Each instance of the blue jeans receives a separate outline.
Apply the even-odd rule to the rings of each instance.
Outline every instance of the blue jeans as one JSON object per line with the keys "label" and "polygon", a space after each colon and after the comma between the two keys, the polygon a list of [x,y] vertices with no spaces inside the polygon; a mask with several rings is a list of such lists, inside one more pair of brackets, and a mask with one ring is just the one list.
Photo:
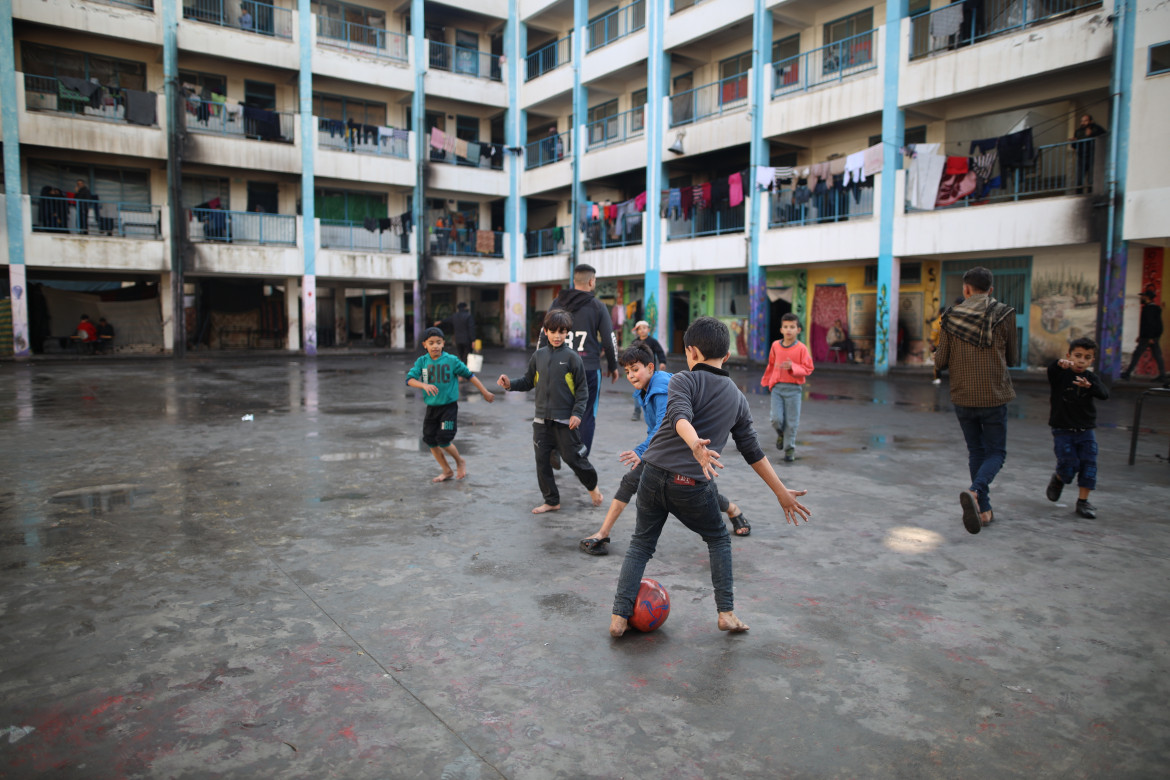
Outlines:
{"label": "blue jeans", "polygon": [[591,370],[585,369],[588,391],[588,402],[578,430],[582,442],[586,448],[586,457],[589,455],[594,437],[596,422],[596,416],[599,405],[599,393],[601,378],[601,370]]}
{"label": "blue jeans", "polygon": [[713,481],[698,482],[694,485],[675,484],[674,475],[652,464],[645,464],[637,495],[637,517],[635,530],[628,547],[619,578],[612,613],[627,618],[632,616],[639,586],[647,563],[653,555],[668,514],[673,514],[688,528],[700,535],[708,547],[716,607],[720,613],[734,610],[732,557],[730,535],[720,513],[718,494]]}
{"label": "blue jeans", "polygon": [[955,405],[956,414],[964,435],[969,455],[969,468],[971,479],[970,490],[978,494],[979,512],[985,512],[991,509],[989,498],[989,486],[1002,467],[1006,457],[1006,424],[1007,414],[1006,405],[991,407],[970,407]]}
{"label": "blue jeans", "polygon": [[780,382],[774,385],[771,390],[771,405],[770,416],[771,424],[778,434],[782,435],[786,451],[794,451],[797,431],[800,420],[802,385],[784,382]]}
{"label": "blue jeans", "polygon": [[1077,486],[1091,490],[1096,487],[1097,455],[1098,450],[1094,429],[1082,431],[1052,429],[1055,453],[1057,458],[1056,473],[1065,484],[1070,484],[1074,476],[1078,477]]}

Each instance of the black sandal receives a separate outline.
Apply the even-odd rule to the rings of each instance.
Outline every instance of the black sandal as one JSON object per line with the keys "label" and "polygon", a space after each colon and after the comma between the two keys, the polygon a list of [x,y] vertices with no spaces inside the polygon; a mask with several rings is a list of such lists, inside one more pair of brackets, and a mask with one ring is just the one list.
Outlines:
{"label": "black sandal", "polygon": [[601,539],[591,538],[582,539],[579,543],[579,549],[583,552],[590,555],[599,556],[608,555],[608,544],[610,540],[609,536]]}
{"label": "black sandal", "polygon": [[[744,537],[749,536],[751,532],[751,527],[741,510],[740,514],[733,517],[728,517],[733,526],[735,533],[734,535]],[[746,529],[746,533],[738,533],[742,529]]]}

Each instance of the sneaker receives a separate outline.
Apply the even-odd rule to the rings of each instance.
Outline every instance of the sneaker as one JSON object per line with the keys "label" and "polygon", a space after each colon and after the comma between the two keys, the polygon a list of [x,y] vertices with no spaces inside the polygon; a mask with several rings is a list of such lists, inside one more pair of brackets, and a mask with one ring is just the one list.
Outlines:
{"label": "sneaker", "polygon": [[795,448],[790,448],[785,451],[784,460],[785,462],[790,463],[795,461]]}
{"label": "sneaker", "polygon": [[554,470],[560,470],[562,466],[561,458],[558,452],[554,450],[551,454],[550,459],[550,464]]}
{"label": "sneaker", "polygon": [[781,451],[784,451],[785,447],[784,446],[784,439],[783,434],[778,434],[776,441],[776,448]]}
{"label": "sneaker", "polygon": [[1050,501],[1055,502],[1060,498],[1064,485],[1063,480],[1054,472],[1047,486],[1046,492],[1046,496]]}
{"label": "sneaker", "polygon": [[638,421],[641,419],[641,415],[640,411],[636,410],[631,414],[630,421]]}
{"label": "sneaker", "polygon": [[1076,513],[1080,516],[1087,519],[1096,519],[1096,512],[1095,508],[1088,500],[1078,499],[1076,503]]}

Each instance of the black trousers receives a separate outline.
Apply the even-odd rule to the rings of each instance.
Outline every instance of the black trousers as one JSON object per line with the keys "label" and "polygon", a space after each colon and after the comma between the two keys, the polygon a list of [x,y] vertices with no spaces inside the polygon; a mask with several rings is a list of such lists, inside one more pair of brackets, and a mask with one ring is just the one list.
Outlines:
{"label": "black trousers", "polygon": [[586,456],[582,442],[577,430],[571,430],[568,425],[551,420],[533,423],[533,437],[538,483],[545,503],[551,506],[560,505],[560,497],[550,460],[551,453],[555,450],[559,453],[563,463],[571,469],[587,490],[591,491],[596,488],[598,481],[597,472]]}

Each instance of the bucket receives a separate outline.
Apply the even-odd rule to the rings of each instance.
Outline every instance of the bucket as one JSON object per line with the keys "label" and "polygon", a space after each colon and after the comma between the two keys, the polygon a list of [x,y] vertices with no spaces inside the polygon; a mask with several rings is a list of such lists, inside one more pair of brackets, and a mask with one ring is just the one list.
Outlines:
{"label": "bucket", "polygon": [[479,354],[468,354],[467,367],[473,373],[477,373],[481,371],[483,367],[483,355]]}

